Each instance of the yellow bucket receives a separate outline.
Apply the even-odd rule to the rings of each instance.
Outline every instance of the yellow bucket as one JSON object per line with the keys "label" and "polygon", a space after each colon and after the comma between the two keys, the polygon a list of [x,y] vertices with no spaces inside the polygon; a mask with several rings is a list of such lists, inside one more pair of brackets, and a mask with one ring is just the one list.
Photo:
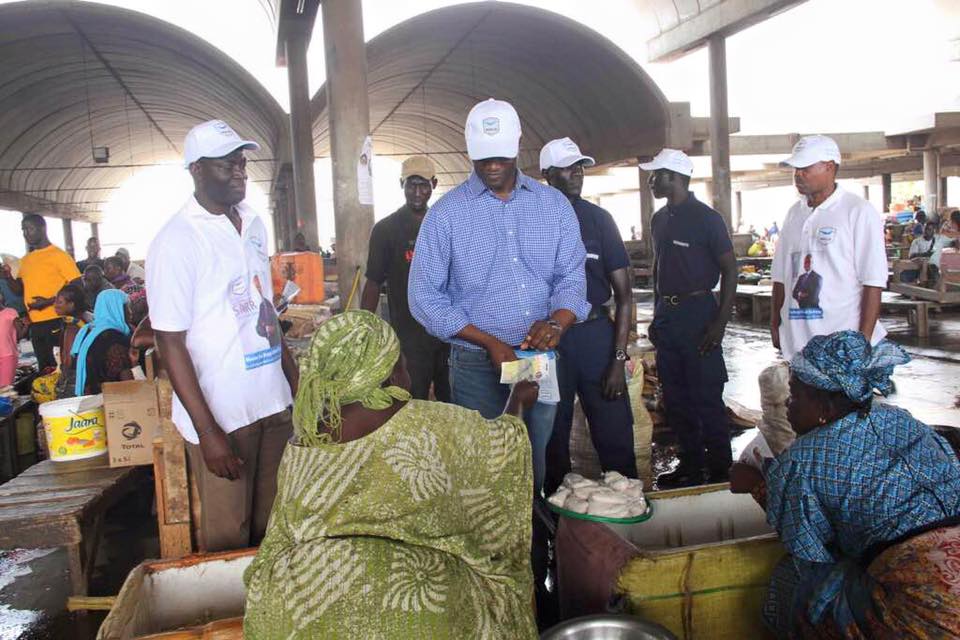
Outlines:
{"label": "yellow bucket", "polygon": [[43,423],[50,459],[54,461],[69,461],[90,458],[107,453],[106,428],[102,394],[64,399],[40,404],[39,411]]}

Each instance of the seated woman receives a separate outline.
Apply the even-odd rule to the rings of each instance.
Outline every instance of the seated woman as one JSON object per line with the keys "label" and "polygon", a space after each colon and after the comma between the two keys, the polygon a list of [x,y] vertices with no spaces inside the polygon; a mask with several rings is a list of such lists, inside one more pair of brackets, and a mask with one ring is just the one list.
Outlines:
{"label": "seated woman", "polygon": [[790,447],[766,463],[763,473],[738,463],[731,472],[731,489],[740,492],[751,491],[767,511],[767,518],[790,554],[775,569],[763,610],[765,620],[779,638],[954,638],[960,635],[960,465],[948,442],[900,408],[871,404],[874,390],[890,393],[892,367],[910,359],[898,346],[885,341],[872,348],[859,332],[847,331],[813,338],[792,361],[788,418],[799,437]]}
{"label": "seated woman", "polygon": [[500,419],[485,420],[475,411],[436,402],[411,400],[407,373],[396,334],[387,323],[367,311],[348,311],[320,325],[301,364],[300,384],[294,408],[295,440],[285,451],[278,475],[278,490],[266,536],[245,576],[247,595],[244,635],[248,640],[272,638],[432,638],[537,638],[532,608],[533,582],[530,568],[532,480],[531,451],[521,413],[536,402],[538,388],[530,383],[517,384]]}
{"label": "seated woman", "polygon": [[73,367],[75,374],[74,394],[78,396],[102,393],[101,385],[105,382],[110,382],[133,379],[129,354],[131,328],[128,323],[127,314],[127,295],[123,292],[115,289],[102,291],[97,297],[94,312],[94,321],[81,329],[75,339],[69,354],[74,358]]}

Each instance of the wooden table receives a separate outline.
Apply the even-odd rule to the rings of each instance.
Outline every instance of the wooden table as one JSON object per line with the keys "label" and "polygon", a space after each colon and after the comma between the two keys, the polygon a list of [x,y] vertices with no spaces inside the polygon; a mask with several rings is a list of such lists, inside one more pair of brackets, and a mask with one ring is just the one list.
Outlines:
{"label": "wooden table", "polygon": [[12,480],[0,486],[0,549],[67,547],[71,585],[74,595],[86,595],[90,576],[94,567],[103,518],[107,510],[127,494],[137,488],[146,476],[143,468],[133,467],[109,468],[107,454],[91,459],[67,462],[44,461],[34,465]]}
{"label": "wooden table", "polygon": [[740,304],[745,301],[749,303],[751,314],[751,321],[755,324],[762,324],[769,320],[772,307],[772,287],[768,286],[750,285],[738,285],[736,292],[736,300],[738,307],[738,313],[740,310]]}
{"label": "wooden table", "polygon": [[892,291],[883,291],[881,298],[881,308],[886,309],[907,309],[908,324],[916,327],[917,336],[921,338],[929,338],[929,312],[931,307],[939,309],[939,305],[931,301],[914,299],[896,293]]}

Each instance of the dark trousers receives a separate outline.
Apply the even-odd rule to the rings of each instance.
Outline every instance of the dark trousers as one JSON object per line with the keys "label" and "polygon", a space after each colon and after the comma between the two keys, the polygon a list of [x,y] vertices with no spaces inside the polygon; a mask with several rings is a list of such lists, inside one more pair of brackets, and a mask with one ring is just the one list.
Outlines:
{"label": "dark trousers", "polygon": [[431,345],[412,344],[403,346],[403,350],[411,380],[411,393],[414,399],[428,400],[432,383],[436,400],[442,402],[450,402],[449,363],[450,348],[449,344],[436,341]]}
{"label": "dark trousers", "polygon": [[574,325],[564,334],[558,347],[558,370],[561,396],[552,436],[547,449],[547,473],[545,488],[548,496],[554,492],[570,469],[570,437],[574,411],[574,398],[578,395],[589,426],[590,435],[604,471],[617,471],[628,477],[636,477],[637,473],[633,437],[633,417],[628,394],[614,400],[604,399],[602,391],[602,381],[615,349],[615,325],[606,317]]}
{"label": "dark trousers", "polygon": [[661,385],[668,424],[679,438],[681,463],[697,468],[704,466],[716,471],[728,469],[732,460],[728,419],[722,395],[727,373],[721,348],[716,348],[702,357],[697,351],[707,327],[717,315],[718,307],[713,295],[702,295],[681,300],[677,306],[657,300],[652,326],[654,331],[658,374]]}
{"label": "dark trousers", "polygon": [[189,466],[198,488],[201,506],[200,528],[204,550],[209,552],[244,548],[258,545],[265,535],[277,490],[277,473],[284,451],[293,431],[290,410],[285,410],[227,434],[227,438],[233,450],[244,462],[239,479],[231,481],[214,475],[206,466],[200,446],[186,443]]}
{"label": "dark trousers", "polygon": [[63,327],[63,321],[60,317],[51,320],[34,323],[30,325],[30,337],[33,348],[38,361],[38,369],[42,371],[47,368],[52,368],[57,366],[56,360],[54,356],[54,349],[60,346],[61,334]]}

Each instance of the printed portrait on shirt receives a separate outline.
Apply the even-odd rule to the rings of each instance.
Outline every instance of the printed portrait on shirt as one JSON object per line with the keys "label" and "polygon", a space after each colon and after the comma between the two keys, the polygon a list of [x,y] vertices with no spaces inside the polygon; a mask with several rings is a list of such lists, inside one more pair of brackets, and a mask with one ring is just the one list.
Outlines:
{"label": "printed portrait on shirt", "polygon": [[245,369],[252,370],[276,362],[280,359],[281,351],[280,343],[282,337],[276,313],[271,301],[263,292],[263,286],[258,275],[252,276],[238,276],[230,282],[228,294],[231,307],[237,322],[244,359]]}
{"label": "printed portrait on shirt", "polygon": [[815,252],[796,252],[791,254],[792,273],[797,274],[791,295],[792,301],[790,309],[790,318],[799,320],[814,319],[819,319],[823,317],[823,311],[820,305],[820,294],[823,284],[823,277],[815,269]]}

